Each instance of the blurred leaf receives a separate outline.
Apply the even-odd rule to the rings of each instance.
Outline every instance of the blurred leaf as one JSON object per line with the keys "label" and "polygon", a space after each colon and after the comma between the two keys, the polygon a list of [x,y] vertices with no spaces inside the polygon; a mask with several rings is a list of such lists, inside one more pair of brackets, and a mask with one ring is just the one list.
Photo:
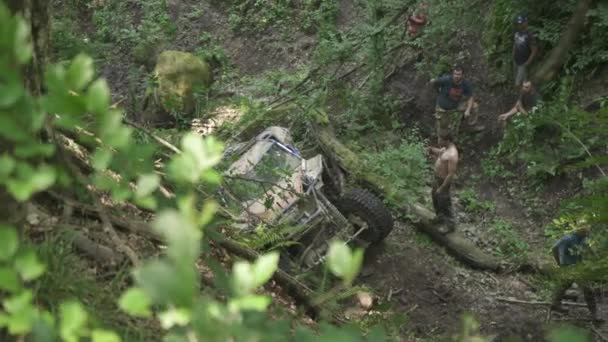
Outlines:
{"label": "blurred leaf", "polygon": [[42,191],[53,185],[56,179],[56,170],[52,167],[48,165],[40,165],[35,171],[29,164],[22,162],[17,165],[17,173],[19,177],[18,179],[11,178],[6,182],[9,192],[19,201],[24,201],[30,198],[34,193]]}
{"label": "blurred leaf", "polygon": [[0,83],[0,108],[6,108],[11,106],[15,104],[24,94],[24,88],[20,83],[16,82],[9,82],[8,84]]}
{"label": "blurred leaf", "polygon": [[24,281],[29,281],[37,278],[43,274],[45,270],[45,266],[40,262],[36,253],[32,250],[29,250],[24,253],[18,256],[15,261],[15,266]]}
{"label": "blurred leaf", "polygon": [[249,263],[245,261],[238,261],[233,264],[232,270],[233,288],[237,296],[241,296],[249,294],[255,287],[255,282],[256,278]]}
{"label": "blurred leaf", "polygon": [[101,330],[97,329],[92,331],[91,338],[92,338],[92,342],[121,342],[121,340],[119,336],[115,333],[111,331],[105,330]]}
{"label": "blurred leaf", "polygon": [[193,264],[198,257],[200,252],[200,241],[202,237],[202,233],[193,223],[188,220],[177,211],[173,210],[167,210],[160,213],[156,218],[152,225],[155,231],[163,235],[168,245],[168,255],[176,262],[188,263]]}
{"label": "blurred leaf", "polygon": [[7,176],[14,170],[16,163],[13,157],[5,153],[5,154],[0,155],[0,177],[4,178]]}
{"label": "blurred leaf", "polygon": [[279,257],[279,253],[275,252],[273,252],[260,256],[254,263],[252,268],[255,279],[254,282],[254,287],[258,287],[264,285],[272,276],[276,270],[278,266]]}
{"label": "blurred leaf", "polygon": [[86,96],[86,100],[87,110],[94,113],[99,114],[105,113],[110,105],[110,90],[107,83],[104,79],[98,79],[88,88]]}
{"label": "blurred leaf", "polygon": [[[16,142],[20,142],[27,141],[29,137],[24,128],[20,126],[17,122],[15,122],[14,118],[8,115],[0,115],[0,136],[12,141]],[[3,92],[0,86],[0,94]]]}
{"label": "blurred leaf", "polygon": [[14,255],[17,250],[19,245],[19,241],[17,231],[13,227],[1,224],[0,225],[0,261],[4,261],[10,259]]}
{"label": "blurred leaf", "polygon": [[85,326],[87,319],[87,313],[79,302],[73,301],[69,301],[61,304],[59,309],[61,317],[60,328],[60,335],[62,339],[68,342],[75,342],[79,341],[84,332]]}
{"label": "blurred leaf", "polygon": [[148,174],[140,175],[137,182],[136,197],[144,197],[149,195],[157,189],[160,184],[160,176],[154,173]]}
{"label": "blurred leaf", "polygon": [[[166,261],[157,260],[148,263],[134,271],[134,275],[137,283],[155,303],[162,304],[166,304],[171,303],[178,306],[188,307],[192,305],[197,289],[197,277],[193,264],[184,263],[180,269],[174,267]],[[189,268],[191,272],[186,273],[185,268]]]}
{"label": "blurred leaf", "polygon": [[31,290],[25,290],[18,294],[3,301],[6,312],[10,313],[6,323],[11,334],[23,334],[30,331],[33,322],[37,317],[37,313],[35,309],[32,305],[33,296]]}
{"label": "blurred leaf", "polygon": [[92,58],[86,55],[81,53],[74,58],[67,71],[66,78],[67,83],[71,89],[77,92],[81,90],[93,79],[94,73],[93,62]]}
{"label": "blurred leaf", "polygon": [[159,314],[158,317],[164,330],[167,330],[175,326],[185,326],[190,323],[191,319],[191,312],[185,309],[177,309],[173,308]]}
{"label": "blurred leaf", "polygon": [[19,311],[31,305],[33,297],[31,290],[25,290],[16,295],[4,300],[3,303],[5,310],[10,313],[14,313]]}
{"label": "blurred leaf", "polygon": [[36,141],[33,141],[28,143],[22,143],[15,147],[14,154],[18,157],[25,158],[38,157],[36,156],[45,157],[51,157],[55,152],[55,145],[51,144],[40,143]]}
{"label": "blurred leaf", "polygon": [[140,288],[133,287],[128,289],[120,298],[118,304],[121,309],[129,314],[134,316],[147,317],[151,317],[151,300],[144,291]]}
{"label": "blurred leaf", "polygon": [[0,267],[0,289],[13,293],[17,292],[21,286],[17,272],[14,269],[6,267]]}
{"label": "blurred leaf", "polygon": [[28,63],[32,56],[33,48],[31,43],[30,26],[19,16],[16,21],[16,25],[14,45],[14,53],[16,57],[18,63],[22,65]]}
{"label": "blurred leaf", "polygon": [[202,226],[206,226],[213,218],[219,207],[218,203],[212,200],[207,200],[209,201],[206,201],[203,207],[202,211],[198,220],[198,224]]}
{"label": "blurred leaf", "polygon": [[337,241],[333,241],[330,246],[329,251],[327,257],[327,264],[331,272],[336,276],[344,279],[349,273],[352,259],[352,254],[350,249],[342,242]]}
{"label": "blurred leaf", "polygon": [[249,295],[244,297],[233,299],[229,302],[229,308],[233,311],[257,311],[262,312],[266,311],[268,307],[271,303],[271,299],[267,296],[261,295]]}
{"label": "blurred leaf", "polygon": [[99,171],[106,170],[108,167],[111,161],[112,161],[113,155],[112,151],[111,151],[107,149],[97,149],[92,157],[92,165],[95,170]]}

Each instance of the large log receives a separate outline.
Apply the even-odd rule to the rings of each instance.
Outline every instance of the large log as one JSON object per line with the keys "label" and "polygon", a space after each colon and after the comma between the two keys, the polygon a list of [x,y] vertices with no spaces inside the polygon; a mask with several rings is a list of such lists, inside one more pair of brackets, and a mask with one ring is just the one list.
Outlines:
{"label": "large log", "polygon": [[328,126],[313,124],[315,126],[313,130],[325,155],[337,162],[344,171],[360,180],[377,192],[383,194],[394,203],[398,203],[404,214],[404,218],[415,217],[409,220],[416,228],[427,234],[465,264],[478,269],[496,271],[500,270],[500,260],[484,252],[457,231],[447,234],[441,233],[441,226],[433,223],[436,214],[419,203],[413,202],[404,194],[396,190],[388,180],[376,174],[368,172],[358,156],[339,141]]}

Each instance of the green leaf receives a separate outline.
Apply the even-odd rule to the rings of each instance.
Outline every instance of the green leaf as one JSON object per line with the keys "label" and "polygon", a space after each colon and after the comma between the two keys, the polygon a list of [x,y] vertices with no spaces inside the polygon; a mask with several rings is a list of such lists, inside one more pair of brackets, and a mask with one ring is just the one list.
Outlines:
{"label": "green leaf", "polygon": [[191,320],[191,311],[181,308],[179,309],[173,308],[159,314],[158,317],[164,330],[167,330],[175,326],[186,326]]}
{"label": "green leaf", "polygon": [[33,324],[39,315],[38,311],[31,305],[29,305],[14,313],[10,316],[8,324],[8,330],[10,334],[15,335],[23,335],[30,332]]}
{"label": "green leaf", "polygon": [[111,160],[112,162],[113,155],[112,151],[111,151],[107,149],[97,149],[92,158],[92,165],[95,170],[100,171],[106,170],[110,164]]}
{"label": "green leaf", "polygon": [[83,335],[87,318],[87,313],[79,302],[73,301],[61,303],[59,311],[61,315],[60,328],[60,335],[62,339],[68,342],[75,342],[79,341],[79,337]]}
{"label": "green leaf", "polygon": [[[21,142],[29,140],[30,136],[26,132],[26,130],[22,127],[15,121],[13,116],[5,115],[0,115],[0,136],[12,141],[17,142]],[[4,91],[0,85],[0,95]],[[0,98],[0,108],[1,106],[2,98]]]}
{"label": "green leaf", "polygon": [[199,275],[194,267],[193,263],[184,262],[179,268],[165,261],[156,260],[148,263],[136,270],[134,274],[137,284],[149,295],[153,302],[161,305],[171,303],[178,306],[183,306],[187,307],[191,306],[198,289],[197,282]]}
{"label": "green leaf", "polygon": [[235,311],[243,311],[241,310],[250,311],[257,311],[262,312],[266,311],[272,300],[268,296],[258,295],[249,295],[244,297],[234,299],[229,302],[229,309],[234,312]]}
{"label": "green leaf", "polygon": [[3,304],[6,311],[10,313],[15,313],[23,310],[31,305],[33,297],[32,290],[24,290],[18,294],[3,301]]}
{"label": "green leaf", "polygon": [[30,40],[31,36],[30,27],[20,16],[18,16],[16,22],[14,45],[14,53],[18,63],[22,65],[28,63],[32,56],[33,51],[33,47]]}
{"label": "green leaf", "polygon": [[233,287],[234,291],[237,296],[241,296],[249,294],[255,287],[255,276],[253,273],[251,265],[245,261],[238,261],[233,265],[232,272],[232,277]]}
{"label": "green leaf", "polygon": [[30,198],[34,193],[45,190],[49,187],[53,185],[56,179],[56,171],[53,167],[46,165],[39,166],[37,170],[31,169],[33,168],[26,163],[19,163],[17,166],[17,171],[19,175],[19,179],[10,179],[6,182],[9,192],[19,201],[24,201]]}
{"label": "green leaf", "polygon": [[149,174],[145,174],[140,176],[137,182],[136,196],[141,198],[149,195],[153,193],[157,189],[160,184],[160,176],[154,173]]}
{"label": "green leaf", "polygon": [[55,145],[51,144],[40,143],[35,141],[28,143],[23,143],[16,146],[14,150],[14,154],[18,157],[25,158],[38,157],[36,156],[45,157],[50,157],[54,154],[55,150]]}
{"label": "green leaf", "polygon": [[215,185],[216,184],[220,184],[222,180],[222,179],[221,175],[214,169],[210,169],[205,171],[201,174],[201,178],[204,182]]}
{"label": "green leaf", "polygon": [[19,245],[19,241],[17,231],[13,227],[1,224],[0,225],[0,261],[8,260],[14,255],[17,250]]}
{"label": "green leaf", "polygon": [[255,262],[252,268],[254,276],[254,286],[257,287],[264,285],[272,276],[278,267],[279,255],[277,252],[273,252],[260,256]]}
{"label": "green leaf", "polygon": [[168,245],[168,249],[167,253],[172,260],[183,263],[194,263],[199,256],[200,248],[200,241],[202,237],[202,232],[196,227],[194,223],[187,219],[177,211],[173,210],[167,210],[160,213],[156,218],[152,225],[155,231],[163,235]]}
{"label": "green leaf", "polygon": [[86,102],[87,110],[94,113],[99,114],[106,113],[110,105],[110,90],[105,79],[97,79],[88,89],[86,95]]}
{"label": "green leaf", "polygon": [[151,210],[155,210],[158,206],[158,202],[155,198],[151,196],[147,196],[147,197],[140,198],[136,198],[134,199],[136,204],[141,207],[144,208]]}
{"label": "green leaf", "polygon": [[349,274],[352,260],[352,254],[350,249],[343,242],[337,241],[333,241],[330,246],[327,258],[327,264],[331,272],[336,276],[344,279]]}
{"label": "green leaf", "polygon": [[13,293],[17,292],[21,286],[17,272],[14,269],[6,267],[0,267],[0,289]]}
{"label": "green leaf", "polygon": [[97,329],[92,331],[91,338],[92,338],[92,342],[121,342],[121,338],[115,333],[112,331]]}
{"label": "green leaf", "polygon": [[83,89],[93,78],[94,74],[93,62],[92,58],[84,54],[78,54],[73,60],[67,71],[66,78],[67,83],[71,89],[75,91],[79,91]]}
{"label": "green leaf", "polygon": [[0,177],[4,178],[5,177],[9,175],[14,169],[16,164],[15,160],[9,155],[5,153],[5,154],[0,155]]}
{"label": "green leaf", "polygon": [[204,205],[198,221],[198,225],[204,226],[208,224],[212,220],[214,215],[219,207],[218,203],[212,200],[207,200]]}
{"label": "green leaf", "polygon": [[40,262],[36,254],[33,250],[29,250],[24,253],[18,256],[15,261],[15,266],[24,281],[29,281],[37,278],[43,274],[45,270],[45,266]]}
{"label": "green leaf", "polygon": [[0,108],[6,108],[14,105],[24,94],[24,86],[17,82],[8,82],[10,83],[6,84],[0,83]]}
{"label": "green leaf", "polygon": [[147,294],[140,288],[133,287],[129,289],[123,294],[119,300],[119,307],[124,311],[129,314],[134,316],[147,317],[151,317],[151,301]]}
{"label": "green leaf", "polygon": [[203,139],[198,135],[192,132],[185,135],[182,140],[182,148],[185,153],[190,153],[197,161],[200,172],[204,171],[216,165],[220,161],[222,157],[223,145],[212,136]]}

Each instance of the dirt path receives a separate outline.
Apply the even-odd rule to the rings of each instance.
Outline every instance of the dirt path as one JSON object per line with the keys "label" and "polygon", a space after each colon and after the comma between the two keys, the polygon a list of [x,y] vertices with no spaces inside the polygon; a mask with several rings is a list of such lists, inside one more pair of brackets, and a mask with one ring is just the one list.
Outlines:
{"label": "dirt path", "polygon": [[[518,336],[524,341],[542,341],[550,324],[565,318],[574,319],[587,317],[586,308],[578,307],[570,310],[568,316],[564,317],[553,315],[551,323],[547,320],[548,311],[546,306],[514,304],[502,302],[498,298],[511,297],[529,301],[543,300],[539,289],[535,287],[534,281],[529,275],[515,274],[493,274],[472,270],[465,267],[446,254],[444,249],[435,245],[406,224],[398,223],[393,232],[382,246],[368,250],[361,283],[373,288],[380,302],[387,302],[390,293],[390,307],[396,312],[408,313],[408,320],[402,331],[403,336],[423,338],[443,334],[450,335],[457,332],[462,314],[471,312],[481,325],[481,332],[488,336],[495,336],[497,341],[502,341],[513,335]],[[601,307],[602,312],[608,312],[608,308],[605,302]],[[608,327],[604,326],[599,330],[604,333],[608,332]],[[578,300],[582,302],[580,293]]]}

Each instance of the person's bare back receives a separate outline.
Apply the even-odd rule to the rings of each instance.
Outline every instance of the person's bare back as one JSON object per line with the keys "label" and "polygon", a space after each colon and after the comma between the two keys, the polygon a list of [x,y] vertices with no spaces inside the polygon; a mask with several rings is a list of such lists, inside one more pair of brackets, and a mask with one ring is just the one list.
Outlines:
{"label": "person's bare back", "polygon": [[450,144],[445,148],[441,151],[435,163],[435,176],[444,179],[450,175],[450,174],[454,175],[456,170],[459,159],[458,150],[454,144]]}

